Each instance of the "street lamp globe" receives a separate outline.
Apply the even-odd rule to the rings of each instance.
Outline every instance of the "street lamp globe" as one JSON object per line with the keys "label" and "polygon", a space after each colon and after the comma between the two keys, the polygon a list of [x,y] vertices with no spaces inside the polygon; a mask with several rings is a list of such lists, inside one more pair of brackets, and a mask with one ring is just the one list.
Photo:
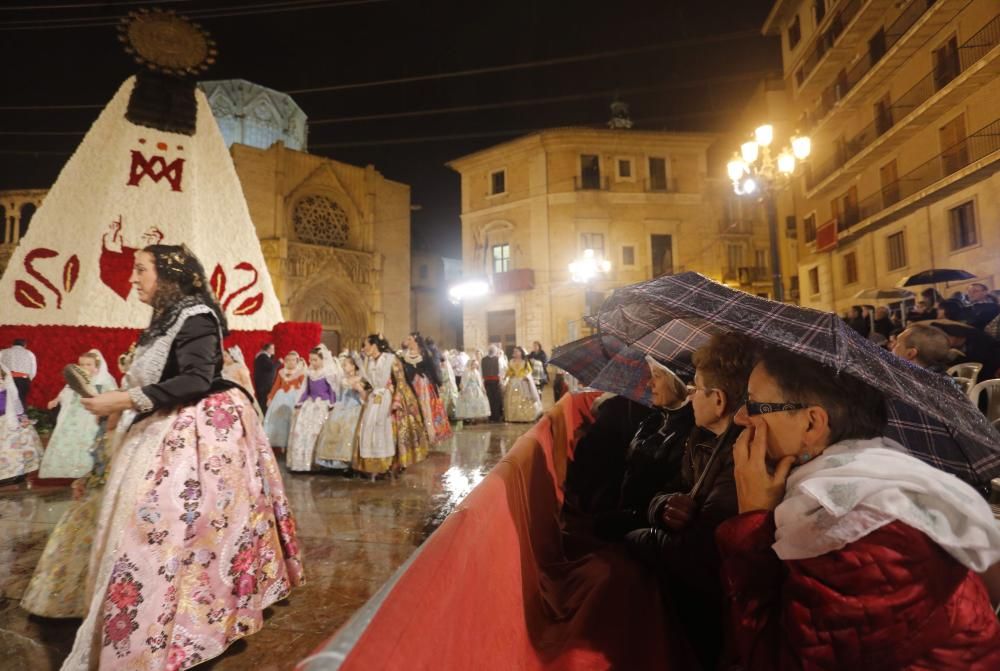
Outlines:
{"label": "street lamp globe", "polygon": [[777,158],[777,167],[779,172],[786,175],[789,175],[793,173],[795,168],[795,157],[789,151],[783,151]]}
{"label": "street lamp globe", "polygon": [[751,140],[742,144],[740,149],[743,160],[748,164],[753,163],[756,161],[759,155],[759,149],[760,145],[756,142]]}
{"label": "street lamp globe", "polygon": [[772,143],[774,135],[774,130],[772,125],[768,124],[764,124],[755,129],[754,136],[756,141],[760,146],[767,147]]}
{"label": "street lamp globe", "polygon": [[727,164],[727,171],[728,175],[733,182],[738,181],[747,171],[747,165],[745,161],[737,155],[735,155]]}
{"label": "street lamp globe", "polygon": [[807,136],[794,136],[791,140],[792,151],[796,159],[800,160],[800,161],[805,159],[811,154],[811,139]]}

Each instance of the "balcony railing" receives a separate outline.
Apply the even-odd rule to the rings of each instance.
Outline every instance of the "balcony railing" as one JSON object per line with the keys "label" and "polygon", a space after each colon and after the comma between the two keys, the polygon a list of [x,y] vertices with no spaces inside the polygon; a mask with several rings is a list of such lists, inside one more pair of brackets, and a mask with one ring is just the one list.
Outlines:
{"label": "balcony railing", "polygon": [[746,285],[754,283],[770,281],[772,279],[770,270],[765,267],[751,267],[741,266],[739,267],[727,267],[723,269],[723,281],[737,281],[742,285]]}
{"label": "balcony railing", "polygon": [[816,107],[806,114],[805,122],[807,128],[815,127],[831,112],[836,103],[842,99],[880,62],[883,57],[917,22],[935,2],[935,0],[913,0],[894,22],[885,29],[883,41],[870,43],[869,51],[842,77],[824,90]]}
{"label": "balcony railing", "polygon": [[574,176],[574,190],[610,190],[610,179],[606,177],[597,176]]}
{"label": "balcony railing", "polygon": [[652,193],[675,193],[679,191],[677,179],[652,179],[648,178],[644,180],[644,191]]}
{"label": "balcony railing", "polygon": [[837,146],[833,156],[825,162],[814,167],[807,178],[807,189],[813,189],[824,181],[881,136],[904,120],[907,116],[937,93],[960,74],[968,69],[1000,43],[1000,15],[997,15],[977,33],[958,47],[955,57],[944,59],[931,71],[905,93],[887,107],[881,107],[874,120],[857,134]]}
{"label": "balcony railing", "polygon": [[1000,117],[993,122],[975,132],[909,172],[901,176],[896,180],[859,201],[858,212],[860,219],[866,219],[906,198],[915,194],[956,172],[1000,150]]}
{"label": "balcony railing", "polygon": [[796,81],[800,85],[805,81],[827,53],[835,44],[845,27],[849,25],[867,0],[848,0],[831,20],[828,27],[816,40],[804,58],[801,66],[796,73]]}
{"label": "balcony railing", "polygon": [[506,272],[494,273],[492,279],[494,293],[501,294],[534,289],[534,271],[531,269],[514,269]]}

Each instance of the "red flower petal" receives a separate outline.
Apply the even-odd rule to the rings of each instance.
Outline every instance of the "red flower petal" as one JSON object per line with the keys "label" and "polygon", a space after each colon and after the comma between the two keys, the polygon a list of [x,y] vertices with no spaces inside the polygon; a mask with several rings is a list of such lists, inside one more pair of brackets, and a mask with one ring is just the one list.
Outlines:
{"label": "red flower petal", "polygon": [[22,280],[15,280],[14,296],[18,303],[25,307],[33,309],[43,309],[46,305],[45,298],[34,286]]}
{"label": "red flower petal", "polygon": [[263,304],[263,293],[259,293],[254,296],[243,301],[234,311],[234,315],[241,316],[250,315],[259,311]]}
{"label": "red flower petal", "polygon": [[63,270],[63,285],[66,292],[72,291],[79,277],[80,267],[80,263],[77,255],[72,255],[67,261]]}
{"label": "red flower petal", "polygon": [[217,264],[211,275],[210,283],[213,291],[217,299],[221,301],[225,293],[226,287],[226,275],[220,264]]}

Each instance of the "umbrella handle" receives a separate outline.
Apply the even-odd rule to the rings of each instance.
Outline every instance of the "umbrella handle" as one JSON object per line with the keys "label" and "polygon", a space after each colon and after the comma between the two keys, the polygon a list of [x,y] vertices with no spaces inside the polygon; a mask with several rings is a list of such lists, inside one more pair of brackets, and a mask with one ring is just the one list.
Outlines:
{"label": "umbrella handle", "polygon": [[[733,420],[735,413],[730,418],[730,422],[728,428],[722,435],[718,437],[704,469],[702,473],[690,491],[689,496],[693,499],[697,500],[699,495],[703,489],[709,487],[713,484],[718,473],[715,467],[720,458],[723,451],[727,444],[731,446],[737,436],[744,428],[738,425]],[[711,473],[711,480],[708,479]]]}

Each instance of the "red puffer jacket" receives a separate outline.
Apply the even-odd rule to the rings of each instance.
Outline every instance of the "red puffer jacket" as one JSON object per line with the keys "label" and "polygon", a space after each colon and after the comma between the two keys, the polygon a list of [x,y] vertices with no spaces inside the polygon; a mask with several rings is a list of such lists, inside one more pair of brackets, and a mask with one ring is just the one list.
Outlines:
{"label": "red puffer jacket", "polygon": [[1000,629],[982,581],[922,533],[900,522],[892,523],[839,550],[812,559],[781,561],[771,549],[775,531],[773,514],[760,511],[738,515],[719,526],[716,536],[722,558],[722,576],[732,612],[735,648],[746,671],[845,669],[852,671],[905,669],[911,671],[995,671],[1000,669]]}

